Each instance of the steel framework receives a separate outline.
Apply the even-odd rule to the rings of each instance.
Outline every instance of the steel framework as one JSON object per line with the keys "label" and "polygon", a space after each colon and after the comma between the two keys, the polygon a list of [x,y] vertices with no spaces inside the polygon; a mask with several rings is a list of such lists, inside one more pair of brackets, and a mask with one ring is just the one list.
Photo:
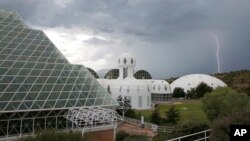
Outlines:
{"label": "steel framework", "polygon": [[83,136],[85,130],[88,129],[105,126],[112,126],[114,130],[114,138],[115,140],[116,133],[116,129],[118,125],[122,120],[123,122],[123,118],[114,110],[101,107],[92,107],[88,108],[84,108],[70,109],[65,116],[65,118],[72,122],[72,130],[73,128],[73,124],[75,124],[77,128],[81,130]]}
{"label": "steel framework", "polygon": [[82,107],[84,108],[71,109],[66,113],[65,118],[74,123],[74,124],[80,128],[87,129],[85,128],[90,128],[103,125],[112,125],[114,126],[121,121],[123,121],[122,117],[115,111],[114,110],[101,107],[94,107],[86,108]]}

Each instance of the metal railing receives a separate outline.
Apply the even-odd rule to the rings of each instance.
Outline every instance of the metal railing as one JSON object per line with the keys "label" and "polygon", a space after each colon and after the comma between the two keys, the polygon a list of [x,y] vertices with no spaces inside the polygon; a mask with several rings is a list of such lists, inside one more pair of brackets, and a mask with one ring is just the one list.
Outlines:
{"label": "metal railing", "polygon": [[[172,139],[168,140],[165,141],[181,141],[183,139],[189,138],[193,137],[193,138],[197,136],[198,136],[197,139],[193,139],[193,141],[202,141],[200,140],[208,141],[210,137],[210,135],[211,129],[207,129],[209,130],[203,130],[205,131],[198,132],[191,134],[187,135]],[[197,135],[199,135],[204,135],[201,137]]]}
{"label": "metal railing", "polygon": [[172,132],[174,129],[174,127],[170,126],[158,126],[157,131],[158,132],[168,133],[172,133]]}
{"label": "metal railing", "polygon": [[[139,126],[142,126],[141,121],[139,120],[127,117],[124,117],[124,122],[125,122]],[[155,132],[157,132],[158,125],[146,122],[144,122],[144,126],[143,124],[144,128],[147,128],[153,130]]]}
{"label": "metal railing", "polygon": [[[174,127],[168,126],[159,126],[156,124],[151,123],[147,122],[144,122],[144,128],[147,128],[153,130],[155,132],[167,132],[171,133],[173,131]],[[143,126],[141,124],[141,121],[140,120],[127,117],[124,117],[124,122],[125,122],[139,126]]]}

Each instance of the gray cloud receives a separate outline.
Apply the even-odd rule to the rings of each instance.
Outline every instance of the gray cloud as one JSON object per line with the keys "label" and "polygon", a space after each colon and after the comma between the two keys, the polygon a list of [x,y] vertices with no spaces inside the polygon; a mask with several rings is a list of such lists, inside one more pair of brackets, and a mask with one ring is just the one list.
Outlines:
{"label": "gray cloud", "polygon": [[[182,75],[189,73],[215,73],[217,69],[215,57],[215,42],[207,32],[211,31],[218,35],[221,47],[221,57],[222,71],[227,71],[243,69],[249,69],[250,65],[249,61],[250,43],[249,41],[250,33],[248,26],[250,25],[250,17],[249,0],[184,0],[111,0],[107,1],[95,0],[57,0],[53,1],[47,0],[29,0],[25,1],[15,0],[2,0],[0,3],[0,8],[15,10],[19,12],[27,23],[32,26],[53,28],[60,27],[71,29],[76,27],[93,36],[93,37],[83,42],[92,47],[95,46],[101,48],[105,46],[101,54],[114,54],[106,58],[104,67],[115,67],[117,54],[127,50],[137,56],[138,68],[143,68],[147,69],[157,78],[163,78]],[[91,57],[93,62],[93,58],[100,58],[100,54],[95,52]],[[104,40],[94,36],[100,36],[111,40]]]}
{"label": "gray cloud", "polygon": [[89,39],[82,42],[89,44],[87,45],[96,45],[94,46],[99,45],[108,45],[113,44],[113,42],[108,40],[104,40],[99,38],[94,37],[94,38]]}

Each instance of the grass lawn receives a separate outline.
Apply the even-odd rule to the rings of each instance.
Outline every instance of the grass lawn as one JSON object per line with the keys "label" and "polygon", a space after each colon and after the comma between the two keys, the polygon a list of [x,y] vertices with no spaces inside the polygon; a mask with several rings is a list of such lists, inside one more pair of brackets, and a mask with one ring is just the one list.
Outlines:
{"label": "grass lawn", "polygon": [[[175,106],[176,109],[180,111],[181,118],[180,121],[181,122],[193,121],[208,122],[208,120],[203,110],[202,104],[203,106],[203,104],[201,100],[184,100],[180,101],[166,104],[161,104],[159,110],[162,117],[166,116],[165,115],[165,112],[170,108],[168,107]],[[135,112],[140,113],[145,117],[145,121],[149,121],[152,113],[153,109],[149,109],[151,110],[138,110]]]}

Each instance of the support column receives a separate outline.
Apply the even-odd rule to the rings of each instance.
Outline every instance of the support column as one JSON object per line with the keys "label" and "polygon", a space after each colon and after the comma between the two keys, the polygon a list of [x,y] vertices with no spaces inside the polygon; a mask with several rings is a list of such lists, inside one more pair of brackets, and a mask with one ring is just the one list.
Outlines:
{"label": "support column", "polygon": [[7,128],[7,138],[9,135],[9,121],[8,119]]}
{"label": "support column", "polygon": [[36,135],[35,134],[35,118],[33,118],[33,122],[32,131],[32,136]]}
{"label": "support column", "polygon": [[119,75],[118,79],[123,79],[123,68],[121,67],[119,67]]}
{"label": "support column", "polygon": [[22,120],[21,118],[20,125],[20,131],[19,136],[23,135],[22,134]]}

